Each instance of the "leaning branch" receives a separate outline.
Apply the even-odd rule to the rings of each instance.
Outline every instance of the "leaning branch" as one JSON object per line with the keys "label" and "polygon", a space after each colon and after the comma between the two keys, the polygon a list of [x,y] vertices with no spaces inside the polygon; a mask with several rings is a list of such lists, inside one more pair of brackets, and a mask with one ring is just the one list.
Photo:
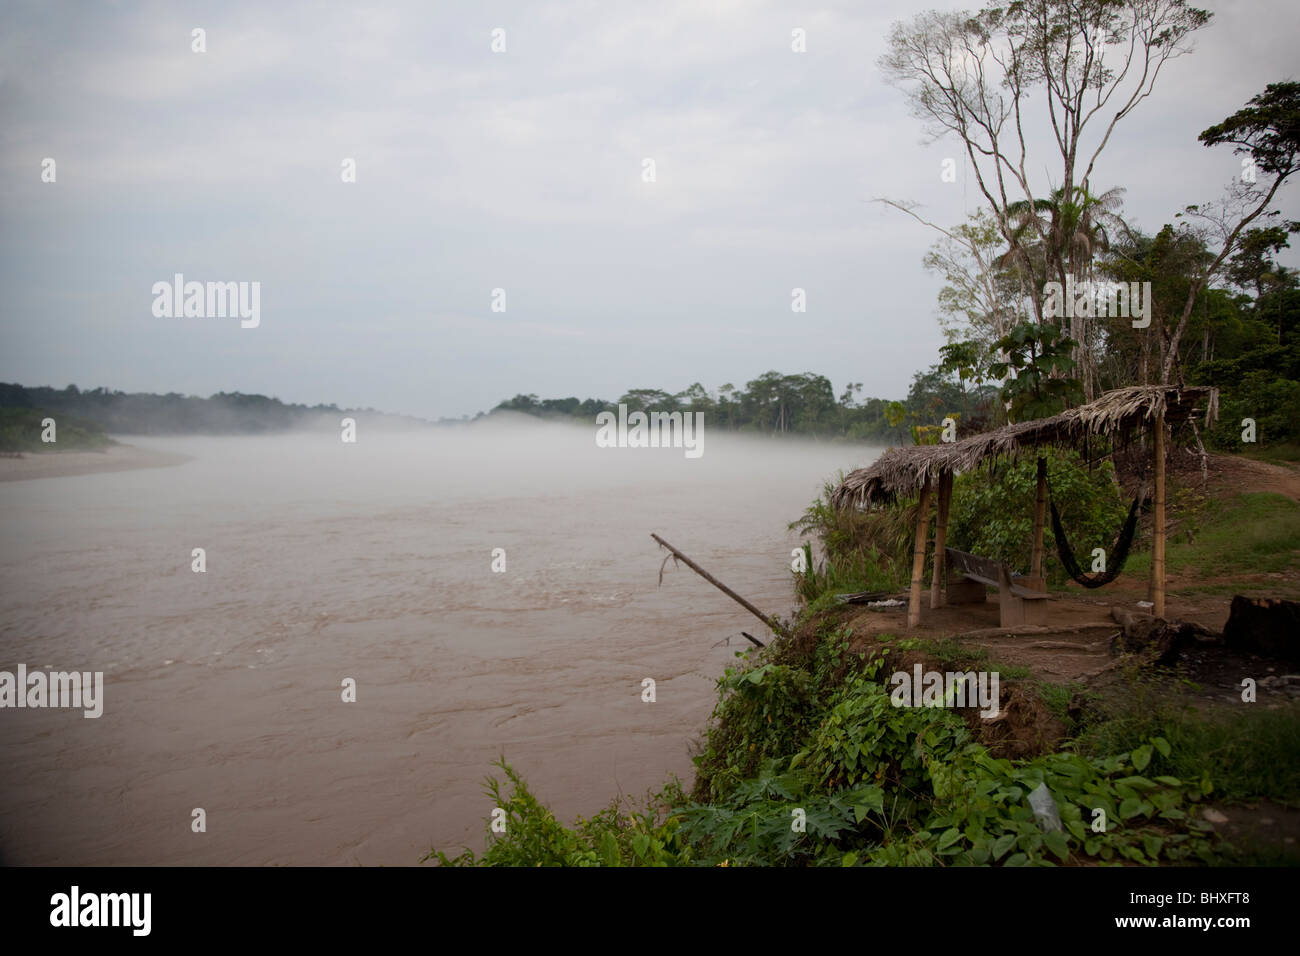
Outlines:
{"label": "leaning branch", "polygon": [[775,633],[782,636],[789,636],[789,632],[773,617],[765,614],[749,601],[718,580],[681,552],[656,534],[651,533],[651,537],[661,546],[671,552],[672,557],[681,561],[711,584],[730,597],[758,618]]}

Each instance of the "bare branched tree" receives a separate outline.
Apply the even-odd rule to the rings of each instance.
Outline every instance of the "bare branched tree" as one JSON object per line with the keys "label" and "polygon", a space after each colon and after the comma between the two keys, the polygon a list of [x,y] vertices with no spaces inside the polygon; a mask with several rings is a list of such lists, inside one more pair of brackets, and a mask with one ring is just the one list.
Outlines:
{"label": "bare branched tree", "polygon": [[[991,3],[978,13],[929,11],[893,27],[880,66],[889,81],[902,89],[932,138],[955,134],[961,141],[976,183],[1007,244],[1009,259],[1030,278],[1030,298],[1036,322],[1043,323],[1042,285],[1051,280],[1062,283],[1092,239],[1075,235],[1096,228],[1096,217],[1074,216],[1068,235],[1054,234],[1050,217],[1024,215],[1055,193],[1071,204],[1089,193],[1089,180],[1098,159],[1122,121],[1150,96],[1165,64],[1191,50],[1190,35],[1210,21],[1211,14],[1179,0],[1022,0],[1006,5]],[[1031,181],[1027,143],[1043,138],[1055,144],[1060,162],[1044,184]]]}

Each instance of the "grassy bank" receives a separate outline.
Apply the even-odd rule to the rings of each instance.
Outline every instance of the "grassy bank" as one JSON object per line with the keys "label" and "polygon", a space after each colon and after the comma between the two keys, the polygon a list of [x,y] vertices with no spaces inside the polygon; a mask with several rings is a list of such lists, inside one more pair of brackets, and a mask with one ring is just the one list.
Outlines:
{"label": "grassy bank", "polygon": [[[1217,717],[1150,704],[1159,694],[1146,675],[1088,709],[1090,717],[1066,720],[1074,689],[1036,681],[1030,675],[1003,667],[1003,691],[1022,708],[1060,717],[1068,726],[1066,738],[1029,756],[1013,757],[972,708],[892,707],[886,676],[920,661],[928,668],[998,664],[946,647],[889,638],[858,642],[830,616],[804,623],[797,638],[747,653],[719,682],[719,702],[697,761],[697,778],[690,793],[675,781],[637,805],[615,804],[596,816],[565,827],[530,792],[525,781],[503,764],[504,781],[492,780],[488,795],[504,813],[505,833],[491,833],[483,856],[431,854],[443,865],[1058,865],[1252,862],[1251,850],[1223,844],[1199,818],[1204,803],[1263,798],[1300,806],[1296,709],[1251,712],[1245,719]],[[1060,817],[1062,830],[1044,830],[1036,819],[1027,794],[1046,783]]]}
{"label": "grassy bank", "polygon": [[[696,762],[698,775],[690,793],[676,780],[638,803],[616,802],[600,814],[565,827],[529,790],[525,781],[505,763],[487,788],[494,805],[504,811],[504,833],[490,832],[485,854],[429,855],[444,865],[876,866],[1299,863],[1294,847],[1235,845],[1218,838],[1200,817],[1204,805],[1229,806],[1262,798],[1300,808],[1300,706],[1219,714],[1180,705],[1160,674],[1138,673],[1078,708],[1081,688],[1047,683],[948,641],[935,644],[883,636],[864,643],[825,615],[804,623],[796,639],[749,652],[719,682],[719,702]],[[999,740],[971,708],[892,707],[886,675],[919,662],[932,669],[981,667],[1001,671],[1004,696],[1042,723],[1058,720],[1064,736],[1028,756],[1007,756],[1021,740]],[[1046,783],[1063,829],[1045,831],[1036,819],[1027,794]]]}
{"label": "grassy bank", "polygon": [[[32,408],[0,407],[0,453],[17,453],[26,454],[62,451],[98,451],[117,444],[94,423],[66,416],[54,415],[41,409]],[[55,419],[54,442],[46,442],[41,438],[47,427],[42,423],[48,419]]]}
{"label": "grassy bank", "polygon": [[1300,443],[1288,442],[1282,442],[1273,444],[1246,447],[1242,454],[1251,458],[1263,461],[1283,463],[1300,463]]}
{"label": "grassy bank", "polygon": [[[1204,581],[1225,576],[1284,572],[1300,568],[1300,505],[1280,494],[1264,492],[1243,492],[1234,495],[1216,496],[1213,502],[1206,501],[1168,542],[1166,560],[1169,573],[1190,575]],[[1150,551],[1144,551],[1131,556],[1126,571],[1137,580],[1150,572]]]}

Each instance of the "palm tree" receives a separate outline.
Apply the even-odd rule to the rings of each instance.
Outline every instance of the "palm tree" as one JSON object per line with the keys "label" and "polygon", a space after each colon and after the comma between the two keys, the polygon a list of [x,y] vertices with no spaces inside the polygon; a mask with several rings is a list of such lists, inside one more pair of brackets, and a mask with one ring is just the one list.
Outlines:
{"label": "palm tree", "polygon": [[[1004,268],[1019,266],[1032,277],[1035,271],[1026,239],[1032,233],[1038,235],[1043,258],[1041,264],[1045,283],[1051,275],[1064,285],[1068,276],[1076,285],[1092,278],[1094,257],[1109,248],[1111,230],[1122,225],[1118,212],[1125,189],[1117,186],[1099,195],[1091,194],[1086,182],[1071,189],[1069,197],[1063,187],[1053,190],[1048,198],[1015,202],[1008,207],[1012,238],[1011,249],[997,261]],[[1090,317],[1073,315],[1069,323],[1068,334],[1077,343],[1073,357],[1084,388],[1085,399],[1090,401],[1095,397],[1094,322]]]}

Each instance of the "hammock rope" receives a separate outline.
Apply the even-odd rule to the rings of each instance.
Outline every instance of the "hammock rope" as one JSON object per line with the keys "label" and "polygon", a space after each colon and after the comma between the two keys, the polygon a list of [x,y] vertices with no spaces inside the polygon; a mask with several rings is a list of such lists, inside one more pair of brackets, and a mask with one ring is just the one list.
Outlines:
{"label": "hammock rope", "polygon": [[1059,559],[1070,577],[1085,588],[1099,588],[1114,581],[1120,574],[1128,556],[1137,528],[1139,509],[1146,496],[1146,488],[1144,484],[1131,504],[1126,520],[1108,553],[1107,570],[1093,574],[1087,574],[1082,570],[1068,541],[1048,482],[1048,491],[1053,531]]}

